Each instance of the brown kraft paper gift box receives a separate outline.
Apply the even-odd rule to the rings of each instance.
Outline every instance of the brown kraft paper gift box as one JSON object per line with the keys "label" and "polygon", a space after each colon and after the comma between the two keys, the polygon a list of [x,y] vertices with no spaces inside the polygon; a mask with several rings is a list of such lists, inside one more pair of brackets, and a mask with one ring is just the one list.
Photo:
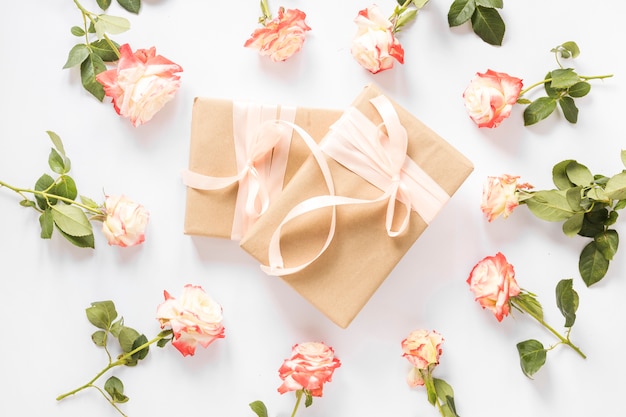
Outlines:
{"label": "brown kraft paper gift box", "polygon": [[[238,174],[234,137],[233,115],[234,101],[216,98],[195,97],[193,105],[191,128],[190,153],[188,171],[203,175],[215,177],[229,177]],[[184,233],[188,235],[196,235],[238,240],[231,235],[239,186],[237,182],[223,188],[211,190],[198,189],[188,186],[187,191],[184,226]],[[319,142],[328,130],[329,126],[339,118],[341,111],[315,108],[296,107],[294,123],[309,133],[314,140]],[[283,183],[286,185],[309,154],[309,148],[299,137],[298,133],[294,131],[291,140]],[[274,113],[279,117],[281,106],[272,106],[277,109]]]}
{"label": "brown kraft paper gift box", "polygon": [[[428,225],[417,212],[411,210],[407,229],[396,237],[390,237],[385,226],[387,200],[369,204],[341,205],[336,208],[336,232],[327,249],[312,264],[297,272],[279,277],[337,325],[344,328],[348,326]],[[395,102],[388,97],[408,135],[407,155],[443,189],[451,197],[473,171],[473,164],[457,150]],[[309,157],[267,212],[247,231],[239,245],[267,268],[269,261],[269,246],[273,235],[285,217],[297,204],[316,196],[328,195],[329,191],[315,158]],[[295,218],[283,226],[280,235],[280,248],[285,267],[304,264],[318,254],[328,235],[332,208],[326,207]],[[336,195],[369,200],[380,198],[382,191],[332,158],[325,156],[332,175]],[[353,103],[354,107],[376,125],[382,122],[381,117],[369,100],[382,94],[374,84],[367,85]],[[403,212],[395,217],[402,218],[407,211],[402,208]]]}

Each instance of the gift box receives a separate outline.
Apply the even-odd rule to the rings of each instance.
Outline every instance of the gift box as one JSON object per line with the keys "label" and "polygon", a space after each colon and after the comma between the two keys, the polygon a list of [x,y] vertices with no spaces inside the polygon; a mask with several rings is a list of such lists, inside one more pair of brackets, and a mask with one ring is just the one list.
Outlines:
{"label": "gift box", "polygon": [[213,98],[196,97],[193,104],[192,115],[189,166],[182,174],[183,182],[187,187],[184,227],[185,234],[238,240],[277,196],[309,154],[309,145],[297,132],[307,132],[305,136],[319,142],[333,122],[337,120],[342,112],[337,110],[272,105]]}
{"label": "gift box", "polygon": [[331,128],[320,144],[320,150],[309,156],[270,208],[248,231],[240,242],[240,246],[260,262],[262,268],[270,275],[278,276],[337,325],[344,328],[348,326],[440,210],[473,171],[473,164],[457,150],[406,110],[382,93],[376,85],[369,84]]}

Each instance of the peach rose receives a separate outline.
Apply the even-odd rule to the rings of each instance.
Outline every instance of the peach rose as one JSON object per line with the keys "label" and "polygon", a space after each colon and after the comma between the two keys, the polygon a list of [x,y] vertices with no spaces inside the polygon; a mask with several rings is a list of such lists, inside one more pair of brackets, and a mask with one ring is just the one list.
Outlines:
{"label": "peach rose", "polygon": [[171,296],[168,292],[164,291],[165,301],[157,307],[157,317],[162,329],[170,327],[174,335],[172,343],[184,356],[194,355],[197,344],[206,347],[218,338],[224,338],[224,328],[222,324],[222,306],[216,302],[199,286],[188,284],[183,287],[182,296],[178,299]]}
{"label": "peach rose", "polygon": [[376,5],[373,5],[360,11],[354,21],[357,25],[357,31],[352,41],[351,53],[358,63],[373,74],[392,68],[395,60],[402,64],[404,61],[404,51],[401,45],[393,33],[393,25],[388,18],[385,17]]}
{"label": "peach rose", "polygon": [[183,71],[182,67],[156,53],[155,48],[145,49],[138,49],[134,54],[128,44],[120,46],[120,57],[117,68],[102,72],[96,76],[96,80],[103,85],[105,94],[112,98],[113,105],[117,113],[124,117],[128,117],[135,127],[148,121],[169,101],[173,98],[180,85],[180,76],[175,74]]}
{"label": "peach rose", "polygon": [[504,73],[488,70],[484,73],[477,73],[466,89],[463,94],[464,103],[471,119],[480,127],[485,127],[492,128],[496,127],[505,119],[509,116],[513,105],[517,102],[522,86],[522,80]]}
{"label": "peach rose", "polygon": [[295,344],[292,349],[292,354],[291,358],[285,360],[279,370],[279,376],[283,381],[282,385],[278,388],[278,392],[282,394],[290,391],[305,390],[309,391],[312,396],[321,397],[324,383],[331,381],[334,370],[341,365],[339,360],[334,355],[333,349],[320,342],[308,342],[300,344]]}
{"label": "peach rose", "polygon": [[261,55],[268,56],[275,62],[284,61],[299,51],[302,47],[305,40],[306,31],[312,30],[305,22],[306,14],[298,9],[290,9],[286,10],[282,7],[279,9],[277,17],[265,23],[263,27],[255,30],[249,39],[244,43],[244,47],[249,47],[258,50]]}
{"label": "peach rose", "polygon": [[442,349],[443,337],[435,331],[419,330],[411,332],[408,337],[401,342],[403,355],[413,366],[407,377],[407,384],[412,387],[424,385],[424,380],[421,371],[431,372],[439,363],[439,359],[442,353]]}
{"label": "peach rose", "polygon": [[513,176],[506,174],[498,177],[492,176],[488,177],[483,186],[481,206],[481,210],[486,216],[489,222],[501,215],[506,219],[519,204],[518,190],[525,189],[530,189],[534,187],[527,183],[517,183],[519,176]]}
{"label": "peach rose", "polygon": [[129,199],[123,195],[117,196],[106,196],[104,206],[104,210],[105,218],[103,222],[102,230],[109,244],[124,247],[132,246],[140,244],[145,241],[145,232],[149,218],[149,213],[143,206]]}
{"label": "peach rose", "polygon": [[495,256],[490,256],[486,257],[474,266],[467,280],[471,290],[475,295],[475,300],[479,302],[482,308],[486,308],[492,311],[499,322],[510,313],[510,298],[518,295],[521,291],[515,279],[514,267],[510,264],[502,253],[498,252]]}

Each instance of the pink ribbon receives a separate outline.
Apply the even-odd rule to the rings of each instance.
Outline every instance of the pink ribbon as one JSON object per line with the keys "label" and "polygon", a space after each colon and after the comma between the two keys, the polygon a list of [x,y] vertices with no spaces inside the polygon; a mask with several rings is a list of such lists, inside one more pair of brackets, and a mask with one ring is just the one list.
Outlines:
{"label": "pink ribbon", "polygon": [[[451,197],[437,183],[406,154],[408,143],[406,130],[401,124],[392,103],[382,95],[369,100],[384,120],[380,127],[375,125],[370,120],[354,107],[348,108],[340,119],[333,125],[321,144],[322,151],[384,192],[379,197],[372,200],[351,198],[335,195],[332,179],[324,175],[329,191],[329,195],[313,197],[298,204],[287,214],[272,235],[269,245],[269,266],[261,265],[262,269],[269,275],[282,276],[301,271],[320,257],[328,247],[334,236],[336,225],[336,206],[351,204],[368,204],[388,200],[386,216],[386,229],[389,237],[396,237],[408,228],[411,211],[416,211],[428,225]],[[295,218],[315,210],[332,206],[331,222],[327,238],[317,255],[305,263],[292,267],[285,268],[280,248],[281,231],[284,225]],[[405,206],[405,214],[397,230],[392,230],[398,202]],[[328,169],[325,159],[317,162],[323,169]]]}
{"label": "pink ribbon", "polygon": [[239,183],[231,235],[231,239],[239,240],[248,229],[268,208],[270,201],[276,198],[282,189],[296,112],[296,108],[282,106],[278,115],[278,107],[251,103],[233,102],[233,126],[237,174],[229,177],[213,177],[186,170],[181,173],[184,184],[192,188],[203,190],[216,190],[225,188],[235,183]]}

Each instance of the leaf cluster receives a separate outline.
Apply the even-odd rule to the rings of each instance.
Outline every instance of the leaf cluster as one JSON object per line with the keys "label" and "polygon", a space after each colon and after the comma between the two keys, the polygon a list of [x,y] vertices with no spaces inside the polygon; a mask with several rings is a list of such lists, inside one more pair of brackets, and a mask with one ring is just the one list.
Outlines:
{"label": "leaf cluster", "polygon": [[[529,192],[520,203],[527,205],[533,215],[543,220],[554,222],[563,222],[562,229],[566,236],[582,236],[592,240],[582,249],[579,259],[579,271],[583,280],[588,287],[603,279],[608,270],[610,262],[617,252],[619,241],[618,232],[610,227],[616,223],[619,216],[618,210],[626,207],[626,169],[611,177],[599,174],[593,175],[587,167],[574,160],[565,160],[558,163],[553,167],[552,176],[556,189]],[[622,162],[626,168],[626,150],[621,150]]]}
{"label": "leaf cluster", "polygon": [[393,14],[390,19],[394,24],[392,31],[394,34],[400,32],[403,27],[414,20],[417,16],[418,12],[427,4],[429,0],[397,0],[397,5],[394,10]]}
{"label": "leaf cluster", "polygon": [[576,43],[572,41],[568,41],[556,47],[551,50],[555,55],[560,67],[547,73],[543,81],[543,84],[546,95],[531,101],[520,96],[518,100],[518,104],[529,104],[524,111],[524,125],[527,126],[535,124],[551,115],[556,110],[557,106],[560,107],[566,120],[574,125],[577,121],[579,111],[575,103],[575,99],[586,96],[590,91],[591,87],[590,83],[586,81],[586,77],[582,77],[576,73],[574,69],[570,68],[563,68],[559,61],[559,57],[564,58],[575,58],[581,53]]}
{"label": "leaf cluster", "polygon": [[426,376],[424,379],[428,401],[433,405],[439,404],[439,407],[442,417],[458,417],[454,400],[454,392],[452,387],[447,382],[442,379]]}
{"label": "leaf cluster", "polygon": [[[558,344],[569,342],[569,333],[575,322],[577,309],[579,304],[579,297],[577,293],[573,288],[573,279],[562,279],[557,285],[555,289],[557,306],[565,319],[564,327],[567,329],[566,335]],[[526,376],[530,378],[545,364],[547,357],[547,352],[557,345],[546,348],[541,342],[535,339],[530,339],[517,343],[517,348],[520,360],[520,365],[523,372]],[[511,305],[520,311],[527,313],[541,323],[545,325],[542,306],[533,294],[527,292],[523,292],[511,299]]]}
{"label": "leaf cluster", "polygon": [[470,21],[473,31],[485,42],[492,45],[501,46],[505,32],[505,24],[497,9],[503,9],[503,0],[454,0],[449,9],[448,16],[448,21],[449,27],[459,26]]}
{"label": "leaf cluster", "polygon": [[[76,246],[94,248],[94,237],[92,225],[84,210],[75,205],[78,194],[75,181],[69,174],[71,167],[71,162],[66,154],[60,137],[52,131],[46,131],[53,144],[48,159],[48,164],[53,173],[57,175],[56,178],[46,173],[42,174],[35,183],[34,190],[25,190],[33,193],[35,199],[29,199],[21,193],[24,198],[19,204],[25,207],[31,207],[40,213],[39,220],[41,231],[40,236],[44,239],[50,239],[55,229],[65,238]],[[99,206],[91,199],[81,196],[81,205],[97,213]]]}
{"label": "leaf cluster", "polygon": [[[70,50],[63,68],[65,69],[80,66],[81,82],[85,90],[101,101],[105,98],[105,93],[102,85],[96,81],[96,76],[107,69],[106,63],[118,61],[119,57],[119,44],[113,41],[109,36],[123,33],[130,29],[130,23],[126,18],[109,15],[105,13],[93,13],[79,6],[82,16],[83,26],[72,26],[71,32],[75,37],[84,37],[84,42],[75,44]],[[117,0],[120,6],[131,13],[137,14],[140,10],[141,0]],[[112,0],[96,0],[99,7],[104,12],[109,8]]]}

